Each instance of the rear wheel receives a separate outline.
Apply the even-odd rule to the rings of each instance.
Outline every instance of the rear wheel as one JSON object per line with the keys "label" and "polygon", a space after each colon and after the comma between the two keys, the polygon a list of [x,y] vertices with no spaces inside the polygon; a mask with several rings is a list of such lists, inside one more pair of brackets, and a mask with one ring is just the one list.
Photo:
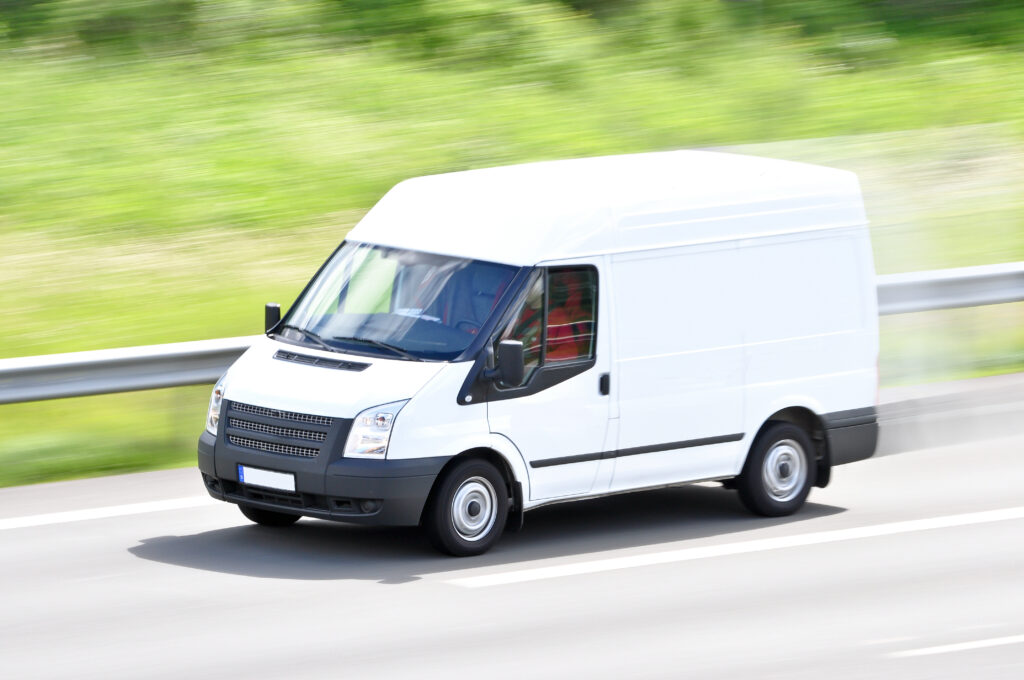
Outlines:
{"label": "rear wheel", "polygon": [[245,517],[254,522],[263,526],[280,527],[290,526],[299,520],[301,516],[291,514],[272,511],[245,505],[239,505],[239,509]]}
{"label": "rear wheel", "polygon": [[811,440],[805,431],[790,423],[778,422],[768,426],[757,438],[748,456],[741,475],[736,479],[736,486],[743,504],[752,512],[766,516],[784,516],[796,512],[804,503],[814,482],[816,468]]}
{"label": "rear wheel", "polygon": [[491,464],[483,460],[471,459],[458,464],[448,471],[435,489],[424,515],[424,527],[431,542],[437,550],[456,556],[478,555],[486,551],[498,540],[506,524],[509,502],[506,483],[499,471]]}

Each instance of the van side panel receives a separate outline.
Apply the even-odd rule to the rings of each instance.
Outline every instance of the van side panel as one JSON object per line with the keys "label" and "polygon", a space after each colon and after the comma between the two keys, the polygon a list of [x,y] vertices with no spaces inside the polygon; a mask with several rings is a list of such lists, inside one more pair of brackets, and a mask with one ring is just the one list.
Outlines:
{"label": "van side panel", "polygon": [[736,242],[613,255],[616,358],[611,380],[618,382],[619,435],[611,490],[733,475],[743,432],[743,365],[741,299],[738,252]]}
{"label": "van side panel", "polygon": [[811,237],[768,237],[741,241],[739,263],[745,280],[742,313],[745,318],[744,378],[748,418],[746,428],[754,431],[776,411],[791,406],[804,406],[824,417],[828,414],[873,406],[876,391],[877,321],[875,317],[875,285],[869,247],[865,253],[863,229],[825,231]]}

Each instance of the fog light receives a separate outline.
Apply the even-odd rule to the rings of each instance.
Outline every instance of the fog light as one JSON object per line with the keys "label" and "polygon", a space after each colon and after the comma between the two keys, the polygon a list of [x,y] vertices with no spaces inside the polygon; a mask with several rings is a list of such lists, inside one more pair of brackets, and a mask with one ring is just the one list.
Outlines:
{"label": "fog light", "polygon": [[370,514],[376,512],[381,508],[382,504],[379,500],[368,499],[359,501],[359,507],[361,511],[366,514]]}

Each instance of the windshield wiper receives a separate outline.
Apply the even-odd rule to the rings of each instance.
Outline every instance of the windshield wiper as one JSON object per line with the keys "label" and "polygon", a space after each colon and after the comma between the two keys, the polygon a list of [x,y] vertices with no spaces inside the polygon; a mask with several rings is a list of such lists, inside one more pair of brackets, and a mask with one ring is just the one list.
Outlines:
{"label": "windshield wiper", "polygon": [[303,335],[306,339],[310,340],[323,349],[333,352],[337,352],[337,348],[331,346],[322,338],[314,332],[291,324],[286,324],[279,327],[283,330],[288,329],[296,331]]}
{"label": "windshield wiper", "polygon": [[399,347],[380,341],[371,339],[343,336],[333,336],[331,340],[355,342],[367,344],[390,351],[397,355],[410,360],[417,361],[422,361],[424,360]]}

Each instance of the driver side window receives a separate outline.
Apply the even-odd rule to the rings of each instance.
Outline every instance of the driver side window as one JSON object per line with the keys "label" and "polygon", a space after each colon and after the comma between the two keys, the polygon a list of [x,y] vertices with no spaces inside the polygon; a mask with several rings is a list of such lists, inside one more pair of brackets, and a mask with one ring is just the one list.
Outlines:
{"label": "driver side window", "polygon": [[524,383],[528,381],[530,377],[540,364],[543,335],[544,297],[544,275],[537,275],[529,285],[529,291],[524,301],[515,315],[514,320],[505,330],[500,337],[498,341],[507,339],[518,340],[523,343],[524,362],[525,366]]}
{"label": "driver side window", "polygon": [[540,271],[530,284],[527,296],[515,314],[514,320],[501,335],[499,340],[511,339],[523,342],[525,363],[524,384],[528,382],[532,374],[541,366],[575,362],[591,359],[595,356],[596,302],[597,296],[597,271],[592,267],[566,267]]}

